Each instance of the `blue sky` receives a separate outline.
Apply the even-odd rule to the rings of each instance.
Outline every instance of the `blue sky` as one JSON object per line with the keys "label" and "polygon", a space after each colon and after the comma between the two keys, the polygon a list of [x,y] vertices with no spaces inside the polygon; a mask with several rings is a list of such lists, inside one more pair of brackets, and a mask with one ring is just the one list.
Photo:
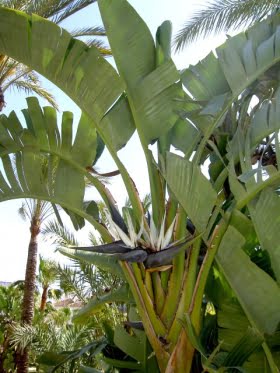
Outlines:
{"label": "blue sky", "polygon": [[[20,200],[0,203],[1,246],[0,251],[0,281],[13,281],[24,278],[25,268],[29,238],[29,224],[22,221],[18,214],[18,209],[21,204]],[[179,29],[192,12],[208,1],[186,0],[153,0],[149,1],[137,0],[130,0],[131,3],[146,22],[154,36],[158,26],[166,19],[172,20],[174,34]],[[135,182],[142,197],[148,190],[147,176],[144,165],[145,163],[136,136],[132,140],[125,149],[120,151],[120,156]],[[224,41],[225,37],[221,36],[198,41],[173,58],[179,69],[195,63]],[[94,4],[65,22],[64,27],[70,30],[82,25],[102,24],[97,5]],[[55,96],[59,104],[61,111],[73,111],[77,121],[80,114],[79,109],[65,94],[44,79],[44,84]],[[12,109],[19,113],[26,105],[24,95],[20,95],[14,90],[5,95],[7,105],[3,112],[7,115]],[[121,207],[126,197],[123,191],[123,186],[120,178],[116,177],[110,187],[113,194]],[[106,152],[101,158],[97,165],[100,171],[105,172],[116,168]],[[45,257],[52,257],[54,248],[45,242],[40,242],[39,251]],[[83,242],[87,241],[88,228],[79,232],[78,236]]]}

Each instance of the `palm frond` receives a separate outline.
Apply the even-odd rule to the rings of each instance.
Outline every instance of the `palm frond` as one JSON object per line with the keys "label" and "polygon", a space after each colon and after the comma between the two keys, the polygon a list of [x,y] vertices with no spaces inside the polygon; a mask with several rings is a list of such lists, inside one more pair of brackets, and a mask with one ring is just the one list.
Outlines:
{"label": "palm frond", "polygon": [[96,47],[103,56],[111,56],[112,54],[111,50],[108,47],[104,42],[95,38],[88,38],[84,40],[83,40],[89,47],[93,47],[92,46]]}
{"label": "palm frond", "polygon": [[69,31],[73,37],[90,36],[106,36],[105,30],[104,27],[100,26],[93,26],[91,27],[84,27],[76,28],[71,31]]}
{"label": "palm frond", "polygon": [[38,209],[38,213],[40,216],[41,221],[46,221],[54,212],[52,204],[46,201],[41,201],[37,200]]}
{"label": "palm frond", "polygon": [[44,237],[52,240],[53,244],[57,246],[78,246],[79,244],[73,233],[66,228],[61,226],[56,220],[47,223],[44,227],[41,232]]}
{"label": "palm frond", "polygon": [[26,325],[20,325],[16,323],[14,323],[11,327],[11,333],[10,342],[12,346],[17,348],[21,350],[22,351],[23,350],[31,344],[36,334],[36,330],[33,326],[25,324]]}
{"label": "palm frond", "polygon": [[79,271],[78,270],[74,270],[71,268],[67,266],[62,267],[58,265],[58,270],[60,283],[60,287],[64,292],[65,294],[73,296],[73,298],[76,298],[85,303],[88,295],[88,288],[86,288],[85,284],[80,281]]}
{"label": "palm frond", "polygon": [[98,238],[95,233],[91,231],[90,231],[88,236],[89,242],[90,240],[91,245],[96,246],[104,243],[102,241],[99,236]]}
{"label": "palm frond", "polygon": [[0,83],[4,91],[5,89],[4,82],[15,78],[15,76],[18,77],[18,72],[17,65],[18,63],[12,59],[7,57],[6,59],[2,61],[0,73]]}
{"label": "palm frond", "polygon": [[27,199],[21,204],[23,205],[19,208],[18,212],[20,216],[23,220],[27,220],[27,218],[30,222],[34,217],[42,222],[47,219],[53,214],[53,210],[52,206],[49,202],[31,199]]}
{"label": "palm frond", "polygon": [[10,7],[9,8],[21,10],[29,14],[34,13],[39,15],[45,18],[52,18],[52,22],[53,21],[57,23],[67,18],[73,14],[81,10],[92,3],[96,2],[96,0],[27,0],[3,0],[0,2],[0,6]]}
{"label": "palm frond", "polygon": [[186,45],[186,44],[194,41],[199,37],[205,37],[213,33],[225,32],[247,26],[260,20],[267,15],[276,11],[280,4],[280,1],[266,0],[216,0],[208,3],[207,6],[197,10],[191,19],[186,22],[185,24],[175,37],[174,43],[176,51],[183,49]]}
{"label": "palm frond", "polygon": [[[38,84],[31,83],[26,81],[22,79],[18,80],[13,81],[12,87],[15,88],[20,91],[24,91],[24,93],[28,95],[32,93],[36,94],[40,97],[45,99],[51,105],[57,110],[59,110],[58,104],[57,103],[53,95],[41,86]],[[12,84],[7,84],[6,89],[11,85]]]}
{"label": "palm frond", "polygon": [[[96,2],[96,0],[60,0],[59,3],[59,7],[56,7],[56,11],[50,12],[47,18],[51,17],[51,20],[56,23],[59,23],[66,19],[75,13]],[[48,3],[48,0],[43,1],[47,3]],[[57,3],[59,1],[52,1]]]}
{"label": "palm frond", "polygon": [[0,5],[0,6],[7,7],[13,9],[22,9],[26,5],[27,1],[25,0],[1,0]]}
{"label": "palm frond", "polygon": [[48,288],[51,284],[55,283],[58,277],[58,264],[54,261],[49,259],[43,258],[40,254],[39,259],[39,273],[38,280],[40,284],[44,287],[44,286],[48,286]]}

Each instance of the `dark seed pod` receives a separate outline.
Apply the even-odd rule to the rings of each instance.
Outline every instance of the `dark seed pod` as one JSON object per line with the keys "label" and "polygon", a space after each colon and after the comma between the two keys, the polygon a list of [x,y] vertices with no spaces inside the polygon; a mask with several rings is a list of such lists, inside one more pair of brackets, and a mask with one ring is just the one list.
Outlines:
{"label": "dark seed pod", "polygon": [[146,250],[135,248],[137,249],[134,249],[130,250],[130,252],[122,254],[118,254],[118,256],[119,260],[134,263],[142,263],[146,260],[148,255],[146,251]]}
{"label": "dark seed pod", "polygon": [[127,253],[131,251],[131,248],[128,247],[124,245],[123,241],[116,241],[114,242],[102,245],[85,247],[70,247],[70,249],[75,249],[79,250],[92,252],[106,254],[110,254]]}
{"label": "dark seed pod", "polygon": [[185,241],[181,243],[176,245],[171,246],[168,248],[155,253],[150,254],[145,262],[145,266],[147,269],[157,267],[159,267],[171,264],[174,257],[178,255],[181,251],[186,250],[190,245],[191,241]]}

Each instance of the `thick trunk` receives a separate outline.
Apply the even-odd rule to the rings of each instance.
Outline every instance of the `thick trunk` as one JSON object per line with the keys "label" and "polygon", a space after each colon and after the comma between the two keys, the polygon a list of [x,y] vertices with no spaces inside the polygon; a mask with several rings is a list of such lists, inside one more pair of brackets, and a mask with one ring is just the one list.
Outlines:
{"label": "thick trunk", "polygon": [[[37,239],[39,232],[39,225],[37,220],[33,219],[30,230],[31,232],[31,236],[29,245],[28,250],[28,255],[26,268],[23,303],[22,308],[22,316],[21,320],[23,325],[26,324],[31,325],[33,320],[34,310],[34,297],[36,286],[36,278],[37,256],[37,250],[38,246]],[[17,373],[28,373],[28,348],[26,348],[22,351],[19,351],[17,355]]]}
{"label": "thick trunk", "polygon": [[47,298],[48,288],[49,288],[48,286],[44,286],[43,289],[42,295],[41,298],[40,311],[43,312],[45,310],[46,306]]}

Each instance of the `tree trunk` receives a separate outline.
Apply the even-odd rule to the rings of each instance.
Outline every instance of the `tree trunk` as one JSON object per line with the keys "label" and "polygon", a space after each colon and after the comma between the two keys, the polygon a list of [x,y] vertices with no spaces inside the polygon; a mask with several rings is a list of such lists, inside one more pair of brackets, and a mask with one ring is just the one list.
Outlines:
{"label": "tree trunk", "polygon": [[[37,219],[33,218],[31,224],[30,230],[31,234],[28,250],[28,255],[26,268],[23,303],[22,308],[22,315],[21,319],[22,325],[26,324],[31,325],[33,320],[34,312],[34,297],[36,285],[36,278],[37,256],[37,249],[38,247],[37,238],[40,231],[40,225]],[[17,373],[27,373],[28,371],[29,360],[28,353],[28,348],[23,349],[25,350],[17,352]]]}
{"label": "tree trunk", "polygon": [[44,286],[43,288],[43,292],[41,298],[40,311],[43,312],[44,312],[44,311],[46,307],[47,298],[48,288],[49,288],[48,286]]}

